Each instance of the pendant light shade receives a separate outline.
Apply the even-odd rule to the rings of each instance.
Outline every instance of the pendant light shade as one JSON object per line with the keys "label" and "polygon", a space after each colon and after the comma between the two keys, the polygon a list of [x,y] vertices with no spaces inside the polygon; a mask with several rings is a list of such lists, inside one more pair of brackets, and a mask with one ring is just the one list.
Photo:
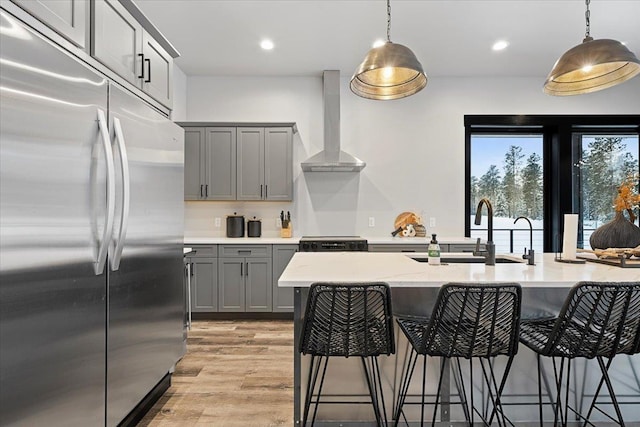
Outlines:
{"label": "pendant light shade", "polygon": [[544,85],[544,92],[551,95],[562,96],[583,94],[598,91],[616,85],[632,78],[640,73],[640,61],[627,47],[618,41],[609,39],[594,40],[590,35],[589,8],[590,0],[586,0],[587,9],[586,14],[587,31],[583,42],[564,53],[558,60],[549,74]]}
{"label": "pendant light shade", "polygon": [[381,46],[371,49],[352,77],[350,85],[352,91],[357,95],[368,99],[387,100],[402,98],[415,94],[426,86],[427,78],[420,63],[412,51],[404,45],[388,42]]}
{"label": "pendant light shade", "polygon": [[372,48],[355,72],[351,79],[350,86],[351,90],[357,95],[365,98],[377,100],[389,100],[402,98],[415,94],[425,87],[427,83],[427,78],[420,63],[413,52],[407,47],[400,44],[392,43],[390,39],[390,25],[391,19],[390,0],[387,0],[387,42],[381,46]]}

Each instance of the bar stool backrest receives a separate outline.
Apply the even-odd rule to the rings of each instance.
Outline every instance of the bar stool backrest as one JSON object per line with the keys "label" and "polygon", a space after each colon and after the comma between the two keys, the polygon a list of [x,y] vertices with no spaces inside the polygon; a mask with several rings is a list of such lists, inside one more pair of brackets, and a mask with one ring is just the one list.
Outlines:
{"label": "bar stool backrest", "polygon": [[482,284],[447,283],[441,287],[431,319],[425,331],[424,349],[420,352],[435,356],[450,357],[491,357],[499,355],[512,355],[517,353],[521,304],[521,286],[516,283]]}
{"label": "bar stool backrest", "polygon": [[304,354],[327,356],[374,356],[395,353],[395,347],[390,289],[386,283],[315,283],[310,286],[299,350]]}
{"label": "bar stool backrest", "polygon": [[633,354],[640,352],[640,282],[579,282],[571,290],[554,325],[543,353],[550,356],[580,357],[593,358],[598,356],[611,357],[618,353]]}

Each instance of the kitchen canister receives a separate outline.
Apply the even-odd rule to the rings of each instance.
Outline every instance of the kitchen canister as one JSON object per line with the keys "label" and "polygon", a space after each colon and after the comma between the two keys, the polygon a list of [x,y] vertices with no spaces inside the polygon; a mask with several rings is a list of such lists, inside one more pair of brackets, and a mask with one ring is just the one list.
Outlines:
{"label": "kitchen canister", "polygon": [[253,219],[248,220],[247,223],[247,237],[261,237],[261,220],[257,219],[254,215]]}
{"label": "kitchen canister", "polygon": [[226,233],[227,237],[232,238],[237,238],[244,237],[245,219],[243,215],[238,215],[235,211],[233,215],[228,215],[226,219]]}

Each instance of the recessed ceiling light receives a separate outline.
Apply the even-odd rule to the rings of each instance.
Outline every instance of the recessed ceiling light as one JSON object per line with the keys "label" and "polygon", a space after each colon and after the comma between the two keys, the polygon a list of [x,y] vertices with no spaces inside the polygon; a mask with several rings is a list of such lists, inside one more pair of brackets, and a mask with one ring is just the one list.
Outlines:
{"label": "recessed ceiling light", "polygon": [[385,40],[379,39],[373,43],[372,47],[375,48],[382,46],[387,42],[383,41]]}
{"label": "recessed ceiling light", "polygon": [[260,45],[262,49],[267,50],[271,50],[274,48],[274,44],[271,40],[265,39],[261,41]]}
{"label": "recessed ceiling light", "polygon": [[504,50],[510,44],[506,41],[504,40],[500,40],[496,42],[495,42],[492,47],[493,50],[496,51]]}

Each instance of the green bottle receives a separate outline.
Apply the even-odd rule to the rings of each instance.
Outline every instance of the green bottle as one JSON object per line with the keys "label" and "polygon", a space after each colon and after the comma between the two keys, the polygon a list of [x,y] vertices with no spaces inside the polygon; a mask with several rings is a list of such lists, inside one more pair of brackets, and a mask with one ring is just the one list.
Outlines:
{"label": "green bottle", "polygon": [[440,247],[438,243],[436,238],[436,234],[432,234],[432,239],[428,247],[428,265],[440,265]]}

